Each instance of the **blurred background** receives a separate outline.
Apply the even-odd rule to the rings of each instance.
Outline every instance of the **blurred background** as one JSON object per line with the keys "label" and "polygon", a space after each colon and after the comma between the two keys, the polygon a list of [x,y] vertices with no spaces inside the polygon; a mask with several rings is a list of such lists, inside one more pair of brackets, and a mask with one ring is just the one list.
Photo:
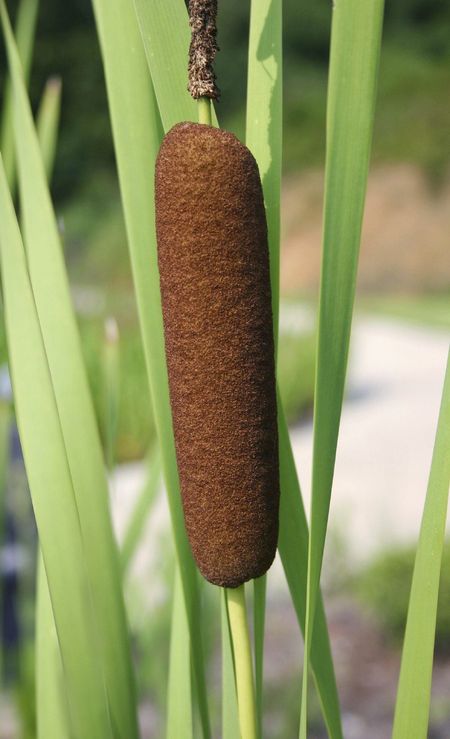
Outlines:
{"label": "blurred background", "polygon": [[[348,384],[339,444],[323,583],[347,739],[384,739],[389,737],[411,574],[436,426],[450,331],[450,4],[445,0],[387,0],[371,171],[369,177]],[[91,386],[110,473],[113,512],[119,538],[128,541],[130,521],[145,485],[153,487],[139,545],[133,550],[125,584],[136,662],[144,738],[162,736],[173,572],[173,556],[168,519],[154,448],[154,431],[116,175],[102,68],[90,0],[41,0],[30,83],[31,100],[36,107],[49,75],[63,79],[61,126],[52,190],[59,218]],[[291,426],[292,441],[305,500],[309,504],[316,307],[320,267],[327,73],[332,0],[284,1],[284,116],[281,279],[282,295],[279,367],[281,391]],[[0,738],[34,737],[33,628],[36,536],[16,432],[12,422],[7,371],[0,373],[0,551],[2,632]],[[302,642],[278,561],[269,575],[266,659],[266,736],[291,739],[296,733]],[[244,139],[249,0],[219,2],[219,54],[216,67],[222,95],[217,110],[221,124]],[[430,737],[450,737],[450,543],[444,558],[438,622]],[[219,618],[205,618],[212,686],[220,686]],[[315,696],[310,737],[326,737]],[[218,601],[213,587],[205,587],[205,608],[217,613]],[[4,90],[6,66],[3,48],[0,52],[0,98]],[[6,363],[5,331],[0,327],[0,362]],[[18,3],[7,2],[13,17]]]}

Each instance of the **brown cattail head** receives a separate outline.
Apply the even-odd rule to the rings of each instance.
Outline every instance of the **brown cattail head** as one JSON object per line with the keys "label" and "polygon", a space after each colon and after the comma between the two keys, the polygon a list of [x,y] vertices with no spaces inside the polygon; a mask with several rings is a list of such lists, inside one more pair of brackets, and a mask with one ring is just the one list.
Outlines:
{"label": "brown cattail head", "polygon": [[278,450],[273,335],[267,230],[261,185],[257,165],[249,150],[231,134],[206,125],[184,123],[176,125],[164,138],[156,164],[156,223],[166,351],[172,414],[186,528],[195,559],[203,575],[213,583],[231,588],[265,573],[273,560],[277,546],[279,490]]}
{"label": "brown cattail head", "polygon": [[189,19],[191,30],[191,40],[189,52],[189,61],[188,72],[189,78],[188,89],[194,100],[203,97],[218,100],[220,94],[216,82],[216,76],[213,68],[213,64],[218,48],[216,39],[217,31],[216,23],[217,9],[217,0],[189,0]]}

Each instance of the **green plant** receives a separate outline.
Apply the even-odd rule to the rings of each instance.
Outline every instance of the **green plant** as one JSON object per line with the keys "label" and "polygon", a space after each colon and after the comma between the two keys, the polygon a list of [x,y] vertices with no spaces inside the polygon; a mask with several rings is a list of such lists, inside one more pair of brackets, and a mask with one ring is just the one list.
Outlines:
{"label": "green plant", "polygon": [[[37,138],[16,46],[3,1],[0,7],[11,77],[14,127],[21,211],[20,228],[4,168],[0,166],[0,251],[9,359],[14,386],[16,411],[45,567],[40,569],[40,626],[37,670],[39,695],[38,725],[41,739],[67,734],[79,739],[132,739],[138,734],[133,674],[119,563],[110,521],[104,466],[55,218],[48,191],[42,153],[54,139],[55,107]],[[93,0],[105,71],[123,209],[134,280],[145,363],[163,475],[169,500],[176,562],[167,693],[167,736],[210,737],[215,723],[206,680],[205,615],[202,590],[207,587],[199,577],[185,532],[170,408],[156,252],[153,170],[163,132],[182,120],[195,121],[199,112],[186,91],[186,61],[189,33],[183,0],[153,3],[143,0]],[[383,11],[383,1],[337,0],[333,16],[327,115],[327,149],[323,260],[315,369],[314,430],[311,530],[309,535],[281,394],[278,389],[278,423],[281,485],[279,551],[295,611],[305,642],[299,729],[301,739],[307,736],[309,705],[309,671],[313,674],[324,721],[331,739],[342,738],[341,716],[320,582],[348,352],[361,227],[370,150]],[[396,739],[426,736],[437,596],[450,471],[448,454],[450,375],[448,371],[413,579],[394,727]],[[280,201],[282,120],[281,100],[282,70],[281,0],[251,1],[246,142],[258,162],[264,193],[269,240],[274,336],[278,344]],[[220,593],[222,640],[222,734],[229,739],[240,732],[244,739],[264,734],[263,672],[266,581],[265,575],[246,588]],[[140,522],[153,503],[158,476],[158,466],[140,498],[125,541],[122,567],[125,571],[139,538]],[[117,356],[109,359],[109,399],[116,403],[106,425],[108,459],[112,464],[117,405]],[[62,701],[40,721],[39,712],[53,701],[62,663]],[[202,100],[199,119],[217,126],[216,113]],[[247,635],[245,597],[253,604],[252,642]],[[281,375],[282,349],[278,352],[278,379]]]}
{"label": "green plant", "polygon": [[[415,556],[415,547],[411,546],[382,553],[358,574],[355,584],[356,592],[361,599],[373,612],[387,639],[393,640],[398,646],[402,641],[406,622]],[[448,653],[450,645],[450,543],[446,542],[443,552],[436,623],[435,648],[438,655]]]}

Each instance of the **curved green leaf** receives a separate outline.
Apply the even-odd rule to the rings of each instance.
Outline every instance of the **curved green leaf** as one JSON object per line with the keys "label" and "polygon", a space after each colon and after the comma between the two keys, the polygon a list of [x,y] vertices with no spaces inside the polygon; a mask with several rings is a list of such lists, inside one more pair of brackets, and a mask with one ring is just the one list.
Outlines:
{"label": "curved green leaf", "polygon": [[440,574],[446,522],[450,481],[450,357],[449,353],[428,486],[415,562],[404,642],[393,729],[393,739],[427,739],[428,727],[437,606]]}
{"label": "curved green leaf", "polygon": [[348,354],[358,257],[373,126],[384,3],[380,0],[365,2],[358,0],[336,0],[333,11],[327,110],[327,136],[323,243],[314,412],[314,435],[311,516],[308,564],[308,584],[301,722],[301,738],[306,739],[307,721],[307,686],[310,650],[326,533]]}

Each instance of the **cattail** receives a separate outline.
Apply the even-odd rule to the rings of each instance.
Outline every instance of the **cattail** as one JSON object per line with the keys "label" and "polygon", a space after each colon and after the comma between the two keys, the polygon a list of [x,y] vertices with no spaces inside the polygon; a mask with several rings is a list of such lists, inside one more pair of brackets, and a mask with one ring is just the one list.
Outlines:
{"label": "cattail", "polygon": [[177,459],[186,527],[193,554],[202,574],[211,582],[226,587],[234,587],[264,574],[272,563],[277,546],[279,490],[278,450],[273,334],[267,230],[262,190],[257,164],[249,150],[232,134],[205,124],[182,123],[175,126],[163,139],[156,166],[156,227],[169,386]]}

